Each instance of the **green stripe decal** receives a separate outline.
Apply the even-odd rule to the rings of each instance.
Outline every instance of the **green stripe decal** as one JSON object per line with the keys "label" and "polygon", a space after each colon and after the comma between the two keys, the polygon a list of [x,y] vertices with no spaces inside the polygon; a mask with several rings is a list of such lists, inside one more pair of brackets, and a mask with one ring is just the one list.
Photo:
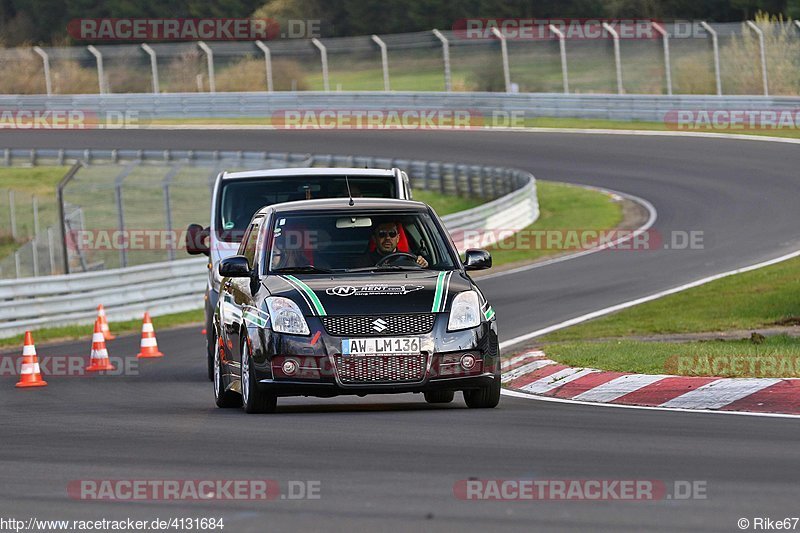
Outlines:
{"label": "green stripe decal", "polygon": [[299,288],[306,294],[312,303],[318,316],[326,316],[326,312],[321,302],[318,298],[314,291],[309,288],[306,284],[294,276],[290,275],[286,275],[286,278],[296,283]]}
{"label": "green stripe decal", "polygon": [[243,319],[248,322],[258,327],[265,327],[267,323],[265,319],[258,315],[249,311],[245,311],[243,315]]}
{"label": "green stripe decal", "polygon": [[490,306],[485,312],[484,314],[486,319],[489,320],[493,317],[494,317],[495,313],[492,307]]}
{"label": "green stripe decal", "polygon": [[440,308],[442,305],[442,298],[444,286],[444,280],[448,272],[440,272],[437,277],[436,287],[431,312],[440,312]]}

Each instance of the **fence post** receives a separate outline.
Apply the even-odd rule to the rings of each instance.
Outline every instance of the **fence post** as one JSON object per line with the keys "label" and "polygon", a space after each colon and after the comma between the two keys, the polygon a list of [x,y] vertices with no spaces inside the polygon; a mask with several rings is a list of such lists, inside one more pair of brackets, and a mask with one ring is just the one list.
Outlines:
{"label": "fence post", "polygon": [[11,229],[11,233],[12,239],[16,241],[18,236],[17,232],[17,228],[15,206],[15,194],[13,189],[8,190],[8,197],[10,217]]}
{"label": "fence post", "polygon": [[[179,172],[181,165],[174,165],[164,177],[162,182],[165,210],[166,235],[170,236],[168,243],[169,242],[177,246],[177,241],[173,242],[171,239],[173,229],[173,225],[171,208],[170,189],[171,182],[175,175]],[[175,260],[175,246],[170,246],[168,249],[168,260],[172,261]]]}
{"label": "fence post", "polygon": [[390,91],[390,83],[388,65],[388,54],[387,47],[384,41],[377,36],[373,34],[371,37],[373,41],[380,47],[381,53],[382,68],[383,74],[384,87],[384,91]]}
{"label": "fence post", "polygon": [[32,260],[33,272],[34,277],[39,277],[38,255],[38,251],[37,236],[35,236],[31,241]]}
{"label": "fence post", "polygon": [[437,29],[433,29],[432,32],[442,44],[442,49],[444,66],[445,88],[446,93],[452,91],[450,58],[449,49],[449,43],[446,37]]}
{"label": "fence post", "polygon": [[316,38],[312,38],[312,42],[314,46],[318,48],[320,52],[323,80],[323,87],[325,92],[329,92],[330,88],[329,84],[328,65],[327,50],[320,40]]}
{"label": "fence post", "polygon": [[[58,183],[56,191],[59,222],[61,228],[62,246],[64,273],[70,274],[69,263],[69,256],[67,244],[68,234],[68,225],[66,219],[65,212],[64,197],[63,192],[65,187],[73,178],[78,171],[83,165],[82,161],[78,160]],[[88,152],[85,157],[88,161]]]}
{"label": "fence post", "polygon": [[100,94],[106,94],[105,74],[104,73],[103,59],[102,55],[99,50],[92,45],[89,45],[87,48],[91,54],[95,57],[97,66],[98,78],[99,90]]}
{"label": "fence post", "polygon": [[671,64],[670,60],[669,39],[669,34],[658,22],[651,22],[653,28],[662,36],[663,50],[665,69],[665,76],[668,95],[672,95]]}
{"label": "fence post", "polygon": [[768,87],[768,78],[765,48],[764,35],[762,30],[752,21],[748,20],[746,23],[750,29],[754,31],[757,35],[759,40],[760,58],[762,74],[762,79],[764,96],[769,96]]}
{"label": "fence post", "polygon": [[553,24],[549,24],[549,29],[558,37],[559,41],[560,59],[561,63],[563,86],[563,90],[564,94],[568,94],[569,90],[568,71],[565,44],[565,34]]}
{"label": "fence post", "polygon": [[159,94],[160,91],[159,80],[156,52],[146,43],[142,43],[141,46],[144,51],[148,54],[150,58],[151,68],[152,86],[154,94]]}
{"label": "fence post", "polygon": [[607,23],[603,21],[602,25],[605,30],[612,35],[613,40],[617,86],[617,93],[621,95],[624,93],[622,81],[622,73],[620,49],[620,42],[618,33]]}
{"label": "fence post", "polygon": [[38,198],[35,194],[32,198],[32,206],[34,229],[34,238],[39,235],[40,229],[39,221],[38,202]]}
{"label": "fence post", "polygon": [[45,80],[46,92],[47,96],[52,96],[52,82],[51,78],[49,56],[42,48],[38,46],[34,46],[33,51],[39,55],[42,59],[43,63],[43,71]]}
{"label": "fence post", "polygon": [[14,252],[15,272],[15,277],[20,279],[21,275],[21,263],[20,259],[19,250],[18,250]]}
{"label": "fence post", "polygon": [[714,59],[714,63],[716,87],[716,95],[722,95],[722,91],[720,71],[720,59],[718,41],[717,33],[711,26],[704,21],[700,22],[701,27],[707,31],[711,35]]}
{"label": "fence post", "polygon": [[122,170],[115,178],[115,196],[118,218],[118,229],[122,238],[126,240],[120,250],[120,267],[126,267],[128,261],[127,252],[128,242],[125,238],[125,230],[124,215],[122,193],[122,185],[124,180],[133,170],[138,162],[134,161]]}
{"label": "fence post", "polygon": [[506,38],[497,27],[493,26],[491,29],[493,34],[500,40],[502,64],[504,76],[505,92],[509,94],[511,85],[510,76],[509,62]]}
{"label": "fence post", "polygon": [[216,93],[215,80],[215,75],[213,53],[212,49],[202,41],[198,41],[198,45],[203,51],[206,55],[207,59],[207,64],[209,83],[209,93]]}
{"label": "fence post", "polygon": [[54,244],[54,240],[52,228],[51,226],[48,226],[47,231],[49,256],[50,272],[51,275],[55,274],[55,267]]}
{"label": "fence post", "polygon": [[273,92],[273,77],[272,68],[271,53],[269,48],[262,41],[258,40],[255,43],[259,49],[263,51],[265,58],[266,79],[267,87],[267,92]]}

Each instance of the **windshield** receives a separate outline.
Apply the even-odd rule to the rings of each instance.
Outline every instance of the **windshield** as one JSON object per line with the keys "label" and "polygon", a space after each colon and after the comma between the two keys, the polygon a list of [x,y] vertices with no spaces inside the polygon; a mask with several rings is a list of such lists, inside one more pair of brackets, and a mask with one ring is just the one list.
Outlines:
{"label": "windshield", "polygon": [[[220,198],[216,224],[216,229],[219,239],[226,242],[240,242],[252,217],[260,208],[277,203],[311,199],[348,197],[346,180],[344,176],[298,176],[294,177],[275,177],[241,180],[223,181],[220,192]],[[397,198],[395,178],[391,176],[347,177],[353,197]]]}
{"label": "windshield", "polygon": [[291,272],[314,273],[392,270],[450,270],[454,268],[454,256],[446,239],[427,212],[386,213],[380,212],[293,214],[277,214],[266,241],[272,243],[264,252],[271,273],[287,273]]}

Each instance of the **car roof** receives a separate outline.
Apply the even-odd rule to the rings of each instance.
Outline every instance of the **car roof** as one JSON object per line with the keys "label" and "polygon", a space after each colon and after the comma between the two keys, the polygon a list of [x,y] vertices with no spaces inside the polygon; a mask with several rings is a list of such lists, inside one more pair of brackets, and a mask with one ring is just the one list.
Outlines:
{"label": "car roof", "polygon": [[256,178],[281,177],[312,176],[330,176],[334,177],[343,176],[350,176],[393,177],[394,173],[392,169],[358,168],[320,168],[295,167],[291,168],[269,169],[234,172],[222,172],[222,179],[226,180]]}
{"label": "car roof", "polygon": [[275,214],[305,211],[339,210],[344,211],[365,209],[383,211],[408,210],[419,210],[428,208],[426,203],[410,200],[375,198],[367,198],[360,197],[354,198],[352,207],[349,198],[337,198],[305,200],[281,203],[263,207],[258,212],[262,214],[272,210]]}

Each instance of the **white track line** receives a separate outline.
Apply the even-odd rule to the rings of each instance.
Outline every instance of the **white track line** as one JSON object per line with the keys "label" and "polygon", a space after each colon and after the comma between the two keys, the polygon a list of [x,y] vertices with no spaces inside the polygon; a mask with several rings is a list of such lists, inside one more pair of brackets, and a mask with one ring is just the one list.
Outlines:
{"label": "white track line", "polygon": [[704,278],[647,296],[625,302],[589,313],[501,342],[500,349],[502,350],[545,334],[615,312],[692,288],[700,286],[719,279],[773,265],[800,256],[800,250],[776,258],[756,264]]}
{"label": "white track line", "polygon": [[504,389],[500,392],[506,396],[531,400],[549,402],[571,404],[581,406],[606,407],[611,408],[649,410],[701,414],[718,414],[748,416],[760,417],[787,418],[800,419],[800,415],[776,413],[763,413],[740,411],[723,411],[703,409],[670,408],[662,407],[641,406],[609,403],[604,403],[581,401],[547,396],[535,395]]}
{"label": "white track line", "polygon": [[667,407],[690,408],[696,407],[710,409],[718,409],[781,381],[780,379],[726,378],[711,382],[661,404],[660,407]]}

